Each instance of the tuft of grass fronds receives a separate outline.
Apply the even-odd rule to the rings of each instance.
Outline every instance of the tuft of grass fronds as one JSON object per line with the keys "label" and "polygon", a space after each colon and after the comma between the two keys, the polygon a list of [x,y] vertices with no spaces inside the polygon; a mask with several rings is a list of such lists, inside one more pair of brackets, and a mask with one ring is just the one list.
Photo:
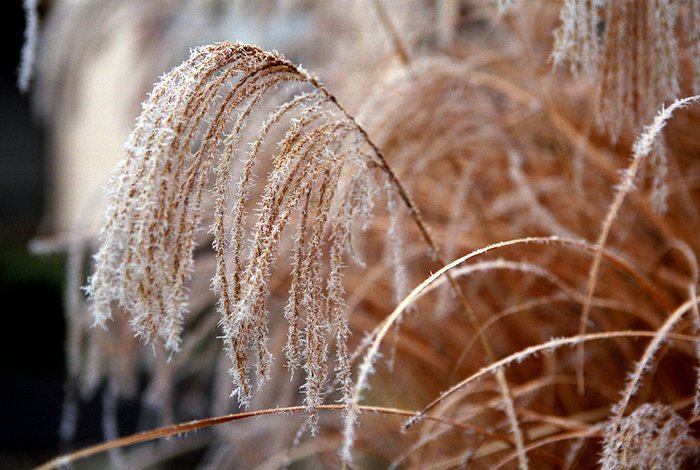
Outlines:
{"label": "tuft of grass fronds", "polygon": [[[673,1],[639,0],[624,0],[616,2],[602,2],[595,0],[565,0],[560,11],[561,25],[556,32],[552,58],[555,66],[569,61],[573,72],[583,71],[594,79],[596,94],[596,114],[598,123],[608,131],[615,142],[623,131],[639,132],[662,105],[679,98],[680,88],[680,48],[688,47],[694,79],[691,90],[699,93],[700,58],[697,54],[697,40],[700,34],[700,6],[695,0]],[[503,12],[513,7],[512,2],[500,2],[499,7]]]}
{"label": "tuft of grass fronds", "polygon": [[[114,437],[120,398],[139,397],[153,417],[144,427],[186,423],[105,444],[90,453],[246,417],[260,417],[173,442],[159,442],[113,455],[127,466],[146,466],[184,452],[180,443],[203,449],[202,465],[214,468],[290,466],[424,468],[570,468],[651,466],[659,462],[681,468],[697,453],[698,375],[697,230],[700,219],[696,96],[690,97],[698,76],[697,2],[567,0],[559,2],[357,0],[340,11],[327,2],[265,2],[255,18],[287,17],[300,36],[285,54],[320,74],[324,82],[280,55],[248,44],[221,42],[199,48],[159,80],[146,102],[109,186],[111,194],[102,234],[71,243],[71,285],[76,288],[90,274],[88,304],[75,289],[69,296],[69,389],[83,399],[105,387],[106,430]],[[195,9],[211,20],[236,12],[233,22],[249,20],[241,3],[207,2],[197,7],[138,13],[138,6],[119,9],[146,38],[159,37],[167,60],[179,61],[173,38]],[[69,84],[79,62],[90,63],[97,50],[70,49]],[[70,439],[79,402],[66,407],[65,438]],[[87,17],[110,17],[101,0],[85,10]],[[161,70],[163,63],[155,45],[157,60],[144,60],[146,69]],[[574,73],[548,67],[547,60],[570,63]],[[123,93],[137,95],[147,70]],[[99,245],[92,273],[85,258]],[[312,41],[300,30],[313,27]]]}
{"label": "tuft of grass fronds", "polygon": [[690,434],[690,429],[686,421],[671,408],[664,405],[646,403],[639,406],[635,411],[620,422],[611,425],[613,429],[607,429],[601,460],[602,468],[609,469],[629,469],[646,467],[651,468],[680,468],[684,462],[697,455],[698,450]]}
{"label": "tuft of grass fronds", "polygon": [[[94,272],[87,287],[95,324],[102,326],[111,318],[113,301],[127,313],[135,333],[147,343],[161,341],[170,353],[178,352],[189,298],[186,286],[191,275],[198,232],[204,216],[203,199],[211,187],[214,210],[210,231],[217,262],[212,287],[218,297],[218,308],[225,349],[233,365],[231,372],[235,394],[243,405],[248,403],[252,392],[249,371],[253,360],[258,388],[269,378],[272,356],[268,348],[267,317],[268,284],[280,237],[289,223],[297,218],[292,255],[292,278],[285,316],[290,323],[286,351],[288,367],[293,370],[303,365],[308,380],[304,388],[309,411],[322,404],[329,331],[335,336],[336,368],[341,388],[347,397],[352,387],[348,366],[341,271],[345,252],[356,257],[351,241],[352,229],[367,226],[375,190],[371,169],[378,165],[358,128],[314,77],[279,56],[242,43],[222,43],[194,50],[189,60],[161,78],[146,103],[110,185],[112,189]],[[290,84],[310,88],[285,103],[275,106],[262,121],[246,152],[240,143],[256,109],[267,96]],[[249,223],[248,201],[255,186],[260,150],[281,127],[282,133],[262,188],[254,222]],[[325,240],[329,240],[327,283],[321,277]],[[232,164],[240,168],[237,184],[233,183]]]}

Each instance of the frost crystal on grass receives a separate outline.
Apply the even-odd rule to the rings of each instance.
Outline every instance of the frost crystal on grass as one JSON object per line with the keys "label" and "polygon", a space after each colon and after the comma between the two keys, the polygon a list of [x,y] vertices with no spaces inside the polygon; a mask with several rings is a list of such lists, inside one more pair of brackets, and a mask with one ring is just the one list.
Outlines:
{"label": "frost crystal on grass", "polygon": [[[200,228],[205,219],[211,221],[210,231],[216,256],[216,271],[211,284],[217,296],[225,350],[232,362],[231,374],[238,402],[247,405],[251,396],[250,368],[253,362],[258,387],[269,377],[273,354],[268,348],[267,316],[268,284],[281,237],[288,225],[296,218],[291,285],[285,315],[290,325],[286,351],[289,368],[303,367],[306,374],[306,403],[315,424],[315,408],[323,402],[330,331],[335,340],[336,369],[343,395],[349,396],[352,386],[347,359],[347,326],[341,272],[345,253],[353,254],[350,235],[354,228],[367,226],[372,206],[374,179],[369,163],[374,158],[359,128],[315,78],[283,59],[279,54],[240,43],[221,43],[195,49],[189,59],[161,78],[148,99],[126,146],[125,155],[112,177],[111,194],[94,273],[88,284],[95,324],[102,325],[111,317],[114,301],[129,314],[132,328],[146,342],[162,342],[170,353],[178,351],[189,299],[188,282],[193,266],[193,252],[201,237]],[[240,142],[249,134],[257,113],[282,86],[302,88],[304,92],[268,111],[245,153]],[[256,172],[264,173],[255,220],[251,221],[246,206],[255,189]],[[275,132],[282,135],[270,164],[261,157],[267,142]],[[214,215],[206,214],[203,201],[211,194]]]}

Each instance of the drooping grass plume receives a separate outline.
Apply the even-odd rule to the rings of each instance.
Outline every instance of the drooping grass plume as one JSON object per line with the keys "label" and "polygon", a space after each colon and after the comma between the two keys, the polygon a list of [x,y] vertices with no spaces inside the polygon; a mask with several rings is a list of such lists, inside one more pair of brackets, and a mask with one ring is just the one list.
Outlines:
{"label": "drooping grass plume", "polygon": [[[267,332],[267,286],[281,233],[298,213],[292,284],[286,315],[290,323],[287,357],[291,369],[304,364],[307,377],[306,394],[309,410],[322,403],[329,330],[335,332],[338,367],[346,393],[351,387],[345,359],[347,328],[343,314],[340,275],[343,253],[352,253],[350,234],[357,225],[366,225],[372,205],[373,181],[370,166],[375,164],[359,131],[314,78],[277,55],[244,44],[222,43],[194,50],[189,60],[163,77],[150,96],[126,147],[126,155],[113,175],[110,200],[95,269],[88,286],[95,323],[102,326],[111,316],[114,301],[129,313],[135,333],[147,343],[162,342],[170,354],[178,351],[189,299],[187,284],[193,268],[193,255],[209,189],[211,184],[214,212],[211,230],[217,262],[212,285],[219,297],[218,306],[225,347],[233,365],[231,373],[239,401],[247,404],[251,394],[249,370],[254,361],[258,387],[268,378],[271,361]],[[247,242],[246,227],[250,227],[247,205],[256,183],[255,169],[261,165],[259,156],[269,133],[283,131],[261,194],[256,217]],[[304,85],[310,90],[273,109],[259,126],[247,152],[242,149],[242,139],[257,107],[271,94],[286,85]],[[330,272],[327,288],[321,280],[325,238],[328,231]],[[233,166],[240,167],[238,178],[232,174]]]}
{"label": "drooping grass plume", "polygon": [[[565,0],[560,10],[560,26],[554,34],[555,39],[552,58],[555,65],[568,61],[574,72],[582,71],[591,76],[596,84],[596,116],[598,123],[608,131],[614,141],[625,131],[639,132],[663,104],[679,98],[682,52],[689,56],[694,78],[692,93],[700,92],[697,86],[700,75],[700,58],[698,51],[700,5],[694,0],[672,1],[644,0],[623,0],[615,2],[603,2],[595,0]],[[499,10],[503,12],[516,7],[514,1],[499,0]]]}
{"label": "drooping grass plume", "polygon": [[[303,364],[307,380],[303,388],[315,430],[314,410],[323,402],[329,344],[326,333],[335,332],[336,376],[347,399],[353,391],[345,343],[348,335],[340,273],[343,253],[354,255],[351,238],[355,225],[367,226],[374,194],[372,168],[379,168],[389,186],[406,205],[433,252],[438,252],[408,195],[364,132],[315,78],[284,60],[280,55],[239,43],[221,43],[194,50],[190,59],[163,77],[151,94],[126,147],[126,154],[114,174],[110,199],[95,268],[88,285],[95,324],[102,326],[111,318],[113,301],[128,313],[135,333],[147,343],[162,342],[170,354],[178,351],[189,298],[187,291],[207,187],[213,181],[213,219],[210,231],[216,256],[216,272],[211,284],[219,297],[218,305],[225,349],[233,364],[231,375],[239,402],[247,405],[252,393],[249,371],[253,361],[258,388],[268,379],[273,356],[268,347],[267,316],[268,284],[280,237],[296,213],[298,223],[292,253],[292,278],[285,316],[290,324],[286,350],[288,366],[292,371]],[[247,204],[255,184],[255,170],[269,134],[284,131],[259,197],[257,217],[246,243]],[[241,152],[241,141],[256,109],[270,93],[284,86],[295,85],[310,89],[268,112],[246,152]],[[330,242],[328,281],[323,282],[324,242]],[[240,159],[238,182],[234,188],[232,169]]]}

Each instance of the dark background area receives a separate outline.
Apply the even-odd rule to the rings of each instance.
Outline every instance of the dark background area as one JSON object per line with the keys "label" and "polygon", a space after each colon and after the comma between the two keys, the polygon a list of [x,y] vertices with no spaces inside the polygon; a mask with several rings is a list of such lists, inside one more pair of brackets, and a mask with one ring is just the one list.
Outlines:
{"label": "dark background area", "polygon": [[[102,441],[100,390],[92,401],[81,403],[76,435],[72,443],[59,443],[58,432],[63,402],[65,374],[63,294],[65,275],[65,255],[37,255],[29,252],[29,243],[36,236],[51,236],[51,227],[43,222],[48,216],[46,202],[51,197],[50,146],[49,133],[31,113],[31,95],[21,95],[16,85],[18,64],[24,39],[25,18],[21,0],[2,3],[2,24],[5,41],[5,51],[0,63],[0,298],[4,298],[2,323],[0,327],[0,454],[0,470],[32,468],[64,452]],[[119,402],[119,427],[122,434],[134,432],[136,427],[134,419],[137,403]]]}
{"label": "dark background area", "polygon": [[64,366],[63,342],[64,330],[62,307],[62,287],[64,275],[64,260],[62,256],[33,256],[28,251],[28,241],[42,230],[43,203],[49,196],[49,183],[46,136],[31,114],[29,96],[21,96],[16,86],[17,67],[23,39],[25,21],[21,1],[3,2],[2,25],[5,43],[1,64],[0,94],[0,298],[4,299],[2,325],[0,329],[0,439],[0,469],[28,468],[53,456],[59,451],[57,434],[63,394]]}

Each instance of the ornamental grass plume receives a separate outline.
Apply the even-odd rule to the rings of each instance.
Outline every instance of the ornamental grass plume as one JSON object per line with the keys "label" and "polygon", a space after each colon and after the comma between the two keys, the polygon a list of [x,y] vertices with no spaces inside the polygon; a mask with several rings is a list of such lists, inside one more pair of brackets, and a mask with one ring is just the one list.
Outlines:
{"label": "ornamental grass plume", "polygon": [[[315,78],[277,55],[240,43],[221,43],[194,50],[189,60],[161,78],[146,103],[110,185],[112,189],[94,272],[87,287],[95,323],[102,326],[111,318],[113,301],[129,314],[134,333],[148,343],[161,342],[170,353],[178,352],[189,299],[186,286],[193,268],[193,256],[204,211],[203,202],[212,183],[213,215],[210,231],[216,256],[216,271],[211,284],[216,294],[225,349],[233,364],[231,375],[239,403],[246,405],[251,397],[250,368],[253,360],[258,388],[269,378],[272,356],[268,348],[267,319],[268,283],[279,240],[287,225],[296,220],[289,299],[284,311],[290,327],[285,351],[291,371],[303,365],[307,378],[305,399],[310,410],[322,403],[329,332],[335,337],[337,375],[345,395],[351,390],[346,342],[347,323],[343,316],[343,289],[340,278],[344,252],[352,254],[351,233],[358,226],[367,226],[375,184],[371,169],[379,164],[359,129]],[[251,115],[268,95],[297,84],[310,89],[271,109],[253,136],[249,151],[242,150],[241,140],[251,125]],[[260,198],[254,224],[249,224],[247,202],[254,190],[260,150],[284,125]],[[321,276],[321,265],[327,255],[329,266],[327,282]],[[236,185],[233,180],[231,165],[240,167]],[[328,255],[323,252],[325,238],[329,243]]]}
{"label": "ornamental grass plume", "polygon": [[[217,265],[212,287],[217,296],[225,350],[233,365],[230,371],[238,403],[248,405],[251,395],[249,354],[255,359],[255,378],[259,388],[269,379],[272,355],[268,348],[267,317],[268,282],[280,237],[294,213],[298,212],[298,231],[294,237],[290,294],[284,314],[290,325],[285,349],[288,368],[293,371],[302,365],[306,374],[305,393],[312,434],[316,434],[316,410],[323,402],[328,352],[327,332],[335,335],[336,375],[343,396],[349,407],[343,461],[351,461],[352,428],[376,349],[362,367],[357,388],[352,387],[346,341],[348,333],[340,274],[343,252],[353,253],[350,238],[353,222],[361,221],[366,227],[371,208],[373,187],[370,165],[382,170],[390,188],[402,198],[435,257],[440,255],[410,198],[380,153],[361,128],[316,79],[279,56],[242,43],[221,43],[195,50],[187,61],[160,79],[146,104],[126,147],[125,156],[116,169],[94,270],[87,287],[95,324],[101,326],[110,318],[112,301],[129,314],[134,333],[147,343],[161,341],[170,353],[178,352],[188,300],[185,288],[192,270],[197,230],[202,218],[202,196],[212,168],[214,172],[214,212],[211,230]],[[307,85],[313,89],[275,107],[264,119],[241,164],[239,181],[229,206],[231,167],[252,112],[270,90],[289,84]],[[246,210],[258,153],[274,126],[293,115],[275,154],[260,199],[247,256],[244,249]],[[330,233],[328,281],[321,278],[322,243],[325,231]],[[512,404],[506,407],[521,451],[523,445]],[[395,259],[400,253],[396,220],[389,232]],[[399,257],[393,263],[398,284],[402,284],[402,263]],[[504,376],[498,377],[505,398],[511,396]],[[393,221],[397,215],[396,202],[387,205]],[[227,230],[225,212],[231,212],[231,227]],[[492,356],[490,347],[484,338],[485,351]],[[528,466],[522,452],[521,467]]]}
{"label": "ornamental grass plume", "polygon": [[663,405],[646,403],[641,405],[631,414],[623,419],[621,423],[606,437],[602,459],[603,468],[610,469],[658,468],[678,468],[698,451],[693,442],[687,422],[670,407]]}
{"label": "ornamental grass plume", "polygon": [[662,105],[680,97],[680,68],[679,49],[687,46],[694,77],[693,91],[700,92],[700,57],[698,53],[698,38],[700,34],[700,4],[693,0],[678,1],[626,0],[615,2],[602,2],[594,0],[566,0],[560,14],[562,25],[557,32],[553,56],[554,64],[569,61],[573,70],[581,70],[594,75],[596,83],[597,116],[599,124],[607,129],[615,141],[623,130],[640,131]]}

